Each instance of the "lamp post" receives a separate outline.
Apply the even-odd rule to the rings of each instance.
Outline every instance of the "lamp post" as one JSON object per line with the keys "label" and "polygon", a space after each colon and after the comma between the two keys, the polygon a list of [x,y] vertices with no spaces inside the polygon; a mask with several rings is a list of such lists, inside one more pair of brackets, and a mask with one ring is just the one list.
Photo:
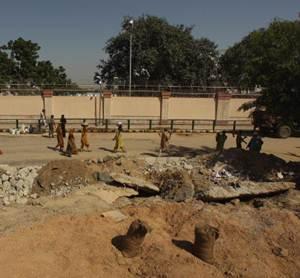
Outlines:
{"label": "lamp post", "polygon": [[131,19],[129,22],[130,28],[130,45],[129,62],[129,96],[131,96],[132,77],[132,47],[133,33],[132,35],[134,20]]}

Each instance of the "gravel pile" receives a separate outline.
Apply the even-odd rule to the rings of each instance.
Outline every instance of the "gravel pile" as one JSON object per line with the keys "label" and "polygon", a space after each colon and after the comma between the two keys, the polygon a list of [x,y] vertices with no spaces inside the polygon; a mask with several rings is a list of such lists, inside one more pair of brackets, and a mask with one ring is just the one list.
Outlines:
{"label": "gravel pile", "polygon": [[169,169],[176,170],[184,170],[188,172],[191,172],[194,168],[192,164],[185,158],[179,157],[146,157],[145,160],[146,165],[144,174],[148,174],[154,172],[163,172]]}
{"label": "gravel pile", "polygon": [[24,167],[12,167],[5,165],[0,165],[0,203],[7,206],[14,203],[21,204],[26,204],[29,198],[37,198],[37,194],[32,194],[32,188],[34,180],[37,177],[40,167],[36,166]]}

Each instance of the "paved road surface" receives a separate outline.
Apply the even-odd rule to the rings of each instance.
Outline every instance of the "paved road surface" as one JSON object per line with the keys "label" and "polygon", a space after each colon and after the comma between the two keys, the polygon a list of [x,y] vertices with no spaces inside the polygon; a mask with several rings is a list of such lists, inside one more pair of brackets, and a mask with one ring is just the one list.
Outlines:
{"label": "paved road surface", "polygon": [[[3,152],[3,155],[0,155],[0,164],[28,165],[31,164],[40,164],[50,160],[66,158],[58,152],[50,148],[56,146],[56,138],[52,139],[38,135],[28,135],[14,136],[3,133],[0,137],[0,148]],[[202,151],[211,151],[215,146],[215,134],[204,134],[182,135],[177,135],[173,134],[170,143],[176,147],[173,155],[183,155],[191,151],[199,153]],[[300,138],[279,139],[273,138],[264,138],[265,143],[262,150],[267,153],[271,153],[287,160],[300,161]],[[159,144],[159,136],[154,133],[149,134],[145,133],[124,133],[124,140],[128,154],[144,154],[157,152]],[[98,158],[110,154],[114,144],[112,140],[113,134],[104,133],[100,134],[88,134],[92,152],[84,152],[74,157],[81,159]],[[225,148],[234,147],[235,140],[229,133]],[[75,134],[78,148],[80,144],[80,134]]]}

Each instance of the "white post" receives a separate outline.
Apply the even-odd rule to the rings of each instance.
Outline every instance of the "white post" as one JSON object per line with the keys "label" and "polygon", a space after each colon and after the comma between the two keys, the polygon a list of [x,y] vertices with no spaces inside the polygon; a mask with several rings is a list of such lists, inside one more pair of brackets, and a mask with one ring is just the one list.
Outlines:
{"label": "white post", "polygon": [[132,78],[132,32],[130,35],[130,50],[129,65],[129,96],[131,96],[131,92]]}

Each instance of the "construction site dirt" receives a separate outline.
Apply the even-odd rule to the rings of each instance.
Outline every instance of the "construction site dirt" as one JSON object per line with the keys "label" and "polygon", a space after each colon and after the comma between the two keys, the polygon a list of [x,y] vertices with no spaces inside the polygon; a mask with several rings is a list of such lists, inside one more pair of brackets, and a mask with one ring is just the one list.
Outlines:
{"label": "construction site dirt", "polygon": [[[222,155],[214,151],[215,141],[214,134],[192,135],[173,135],[168,151],[162,154],[158,153],[159,139],[158,134],[124,134],[124,141],[128,153],[115,153],[111,151],[113,143],[108,134],[92,134],[91,139],[91,152],[81,152],[70,159],[48,147],[55,145],[55,140],[36,136],[1,136],[0,177],[0,277],[206,277],[300,277],[300,183],[300,144],[297,138],[282,139],[264,138],[263,152],[259,154],[234,148],[234,138],[229,137]],[[123,239],[125,251],[117,244],[117,239]],[[200,254],[210,247],[210,256]],[[203,243],[196,252],[196,240]],[[206,237],[215,237],[208,246]]]}

